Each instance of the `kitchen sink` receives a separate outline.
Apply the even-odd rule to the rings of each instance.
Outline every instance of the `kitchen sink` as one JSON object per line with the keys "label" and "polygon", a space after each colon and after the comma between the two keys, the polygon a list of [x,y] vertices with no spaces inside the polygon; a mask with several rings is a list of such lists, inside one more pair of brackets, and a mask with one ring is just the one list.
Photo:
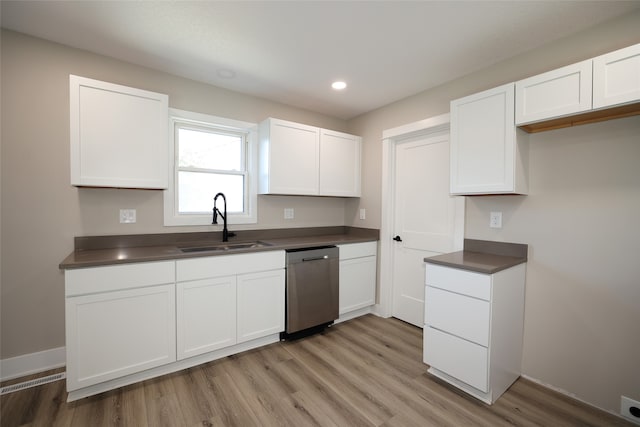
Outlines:
{"label": "kitchen sink", "polygon": [[231,251],[241,249],[251,249],[272,246],[272,244],[261,241],[252,241],[254,242],[223,243],[212,245],[203,246],[183,247],[179,249],[184,253],[199,252],[205,252],[210,251],[214,252],[221,251]]}

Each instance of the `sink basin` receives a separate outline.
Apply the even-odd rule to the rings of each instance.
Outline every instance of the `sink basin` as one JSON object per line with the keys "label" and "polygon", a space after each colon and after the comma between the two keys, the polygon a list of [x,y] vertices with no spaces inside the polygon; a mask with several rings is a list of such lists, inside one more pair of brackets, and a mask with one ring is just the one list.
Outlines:
{"label": "sink basin", "polygon": [[185,247],[179,249],[185,253],[197,252],[218,251],[229,251],[241,249],[247,249],[260,248],[270,246],[272,246],[272,244],[260,241],[255,241],[251,242],[245,242],[231,243],[227,242],[214,245],[201,246]]}

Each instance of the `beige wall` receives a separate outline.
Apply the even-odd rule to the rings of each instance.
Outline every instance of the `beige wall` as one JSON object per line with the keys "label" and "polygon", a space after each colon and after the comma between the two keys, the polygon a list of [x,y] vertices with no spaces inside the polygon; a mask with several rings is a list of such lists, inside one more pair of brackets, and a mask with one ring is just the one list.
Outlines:
{"label": "beige wall", "polygon": [[[526,196],[467,197],[465,237],[524,243],[529,243],[523,367],[525,375],[570,393],[594,405],[618,413],[621,394],[640,401],[640,303],[640,166],[640,116],[539,134],[530,137],[530,194]],[[450,100],[640,42],[640,12],[632,14],[546,47],[529,52],[481,71],[366,114],[349,122],[350,132],[362,135],[364,140],[364,183],[362,200],[347,202],[347,218],[356,218],[358,207],[367,207],[366,227],[380,227],[381,137],[384,130],[448,112]],[[496,230],[488,228],[490,211],[503,211],[503,229]]]}
{"label": "beige wall", "polygon": [[[271,116],[342,131],[346,131],[346,122],[253,97],[232,92],[8,31],[3,31],[1,51],[2,129],[2,219],[1,348],[1,359],[64,346],[64,276],[57,266],[73,250],[73,237],[83,235],[151,233],[212,230],[214,227],[163,227],[162,191],[74,188],[69,185],[69,73],[169,94],[170,106],[244,121],[257,122]],[[260,196],[258,203],[258,225],[231,228],[268,228],[345,225],[345,200],[338,198]],[[119,208],[137,208],[137,224],[118,224]],[[284,207],[295,209],[295,220],[283,220]]]}

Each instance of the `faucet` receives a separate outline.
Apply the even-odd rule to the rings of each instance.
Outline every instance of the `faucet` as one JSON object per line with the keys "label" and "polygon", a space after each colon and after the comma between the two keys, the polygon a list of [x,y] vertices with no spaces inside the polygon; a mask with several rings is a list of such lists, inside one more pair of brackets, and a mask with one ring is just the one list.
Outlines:
{"label": "faucet", "polygon": [[[214,198],[213,217],[212,224],[218,224],[217,219],[218,215],[222,216],[223,222],[223,227],[222,242],[228,242],[228,238],[235,236],[235,233],[228,231],[227,226],[227,207],[226,198],[224,194],[220,192],[216,194]],[[224,203],[224,213],[220,212],[220,210],[216,207],[216,203],[219,196],[222,196]]]}

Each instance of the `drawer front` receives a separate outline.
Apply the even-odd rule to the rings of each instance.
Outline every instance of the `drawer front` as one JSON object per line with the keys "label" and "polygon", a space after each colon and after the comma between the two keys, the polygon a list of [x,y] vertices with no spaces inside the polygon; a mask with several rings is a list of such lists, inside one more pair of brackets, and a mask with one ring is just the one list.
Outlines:
{"label": "drawer front", "polygon": [[463,270],[427,263],[425,281],[426,285],[477,298],[489,301],[491,293],[491,275],[484,274]]}
{"label": "drawer front", "polygon": [[429,327],[424,328],[424,361],[431,366],[446,373],[467,384],[483,392],[488,392],[488,349],[484,347],[445,333]]}
{"label": "drawer front", "polygon": [[265,251],[261,252],[230,255],[224,255],[180,260],[176,261],[176,273],[177,281],[183,281],[196,280],[240,274],[279,269],[285,268],[285,251]]}
{"label": "drawer front", "polygon": [[338,245],[339,249],[340,256],[340,260],[364,257],[369,256],[375,256],[377,253],[377,244],[376,240],[371,242],[358,243],[350,244],[346,244]]}
{"label": "drawer front", "polygon": [[490,317],[490,302],[458,294],[427,286],[425,290],[425,324],[481,345],[488,348]]}
{"label": "drawer front", "polygon": [[65,275],[65,296],[73,296],[128,289],[175,282],[175,261],[162,261],[158,262],[135,263],[66,270]]}

